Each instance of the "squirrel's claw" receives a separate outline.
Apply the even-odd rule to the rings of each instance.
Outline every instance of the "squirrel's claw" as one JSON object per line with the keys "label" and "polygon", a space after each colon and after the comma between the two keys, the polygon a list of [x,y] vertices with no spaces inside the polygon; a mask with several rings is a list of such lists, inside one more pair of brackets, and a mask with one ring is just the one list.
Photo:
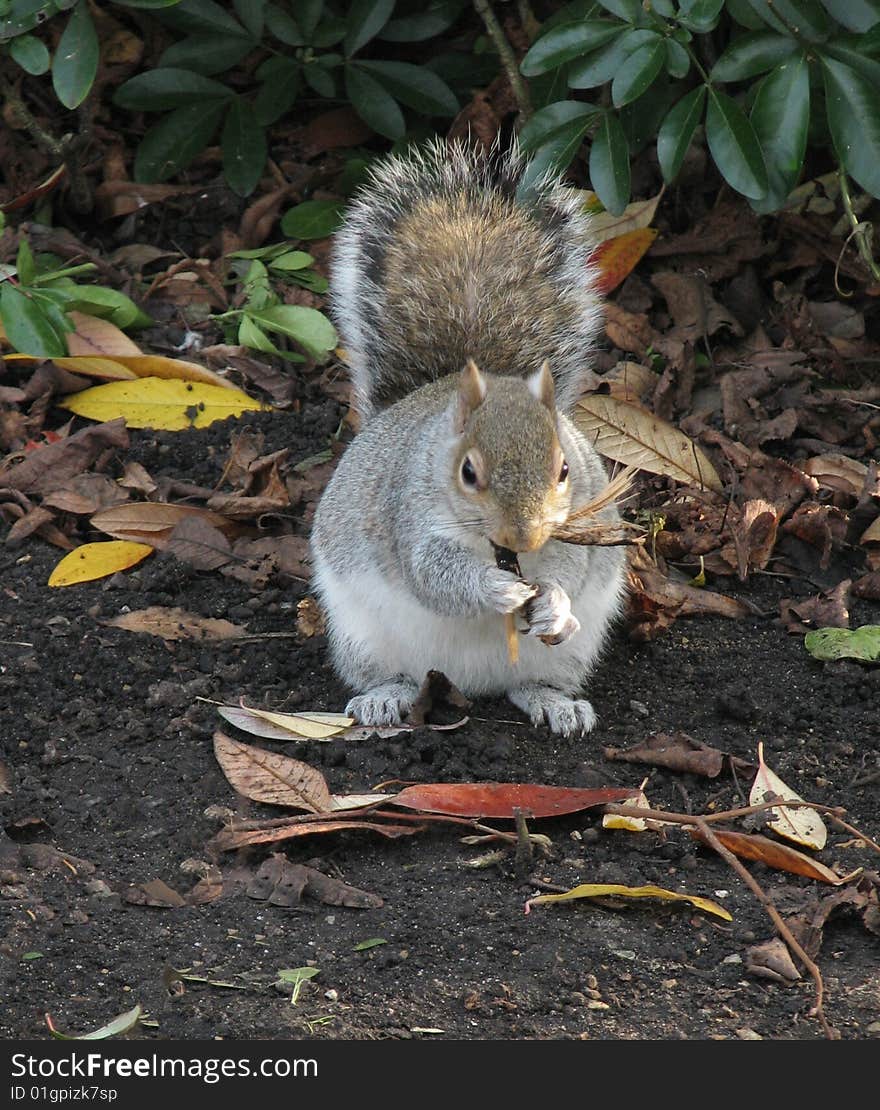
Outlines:
{"label": "squirrel's claw", "polygon": [[592,730],[597,720],[596,712],[588,700],[572,698],[556,688],[537,685],[527,685],[507,691],[509,700],[528,715],[534,725],[547,724],[551,731],[562,736],[584,735]]}
{"label": "squirrel's claw", "polygon": [[528,626],[527,634],[539,638],[548,645],[555,645],[565,642],[580,629],[580,622],[571,614],[570,598],[560,586],[539,584],[538,591],[533,598],[526,603],[523,614]]}
{"label": "squirrel's claw", "polygon": [[524,606],[537,592],[537,587],[526,582],[509,572],[493,567],[487,569],[486,586],[486,605],[493,610],[505,614],[514,612]]}
{"label": "squirrel's claw", "polygon": [[414,683],[404,682],[389,682],[372,688],[350,700],[346,707],[346,714],[362,725],[378,727],[398,725],[406,716],[411,708],[419,689]]}

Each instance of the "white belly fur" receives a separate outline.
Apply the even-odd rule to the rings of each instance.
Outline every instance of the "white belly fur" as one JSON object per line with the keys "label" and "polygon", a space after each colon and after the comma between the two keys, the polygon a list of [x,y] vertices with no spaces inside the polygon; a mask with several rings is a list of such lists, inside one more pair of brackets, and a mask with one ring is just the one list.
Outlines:
{"label": "white belly fur", "polygon": [[356,682],[353,675],[345,675],[344,659],[349,655],[364,657],[375,667],[380,681],[403,673],[420,683],[429,669],[440,670],[467,695],[498,693],[529,683],[546,684],[574,693],[580,688],[600,650],[609,622],[620,605],[620,594],[606,585],[602,592],[588,586],[572,601],[572,611],[580,622],[581,630],[562,645],[548,646],[533,637],[519,636],[519,662],[513,666],[508,659],[504,617],[498,613],[469,618],[442,617],[422,607],[400,584],[390,584],[377,573],[359,574],[356,579],[343,580],[318,557],[315,561],[315,583],[328,617],[331,639],[336,646],[344,677]]}

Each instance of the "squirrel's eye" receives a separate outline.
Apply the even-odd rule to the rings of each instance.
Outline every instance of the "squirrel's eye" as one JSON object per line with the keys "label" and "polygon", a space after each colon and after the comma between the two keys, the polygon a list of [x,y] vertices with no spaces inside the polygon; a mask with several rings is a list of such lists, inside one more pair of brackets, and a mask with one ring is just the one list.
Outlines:
{"label": "squirrel's eye", "polygon": [[560,471],[558,480],[560,484],[564,483],[567,479],[569,474],[569,466],[566,461],[563,461]]}
{"label": "squirrel's eye", "polygon": [[467,486],[471,487],[475,487],[477,483],[477,476],[476,471],[469,457],[465,457],[461,467],[461,475],[463,483]]}

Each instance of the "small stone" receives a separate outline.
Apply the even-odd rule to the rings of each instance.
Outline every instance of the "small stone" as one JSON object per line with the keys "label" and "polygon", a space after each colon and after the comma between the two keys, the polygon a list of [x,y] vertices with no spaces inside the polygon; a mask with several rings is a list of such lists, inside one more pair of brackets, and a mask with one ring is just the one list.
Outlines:
{"label": "small stone", "polygon": [[735,1030],[737,1037],[742,1040],[763,1040],[762,1036],[751,1028],[746,1027]]}
{"label": "small stone", "polygon": [[331,1002],[336,1002],[338,999],[338,992],[334,989],[330,989],[324,992],[324,998]]}
{"label": "small stone", "polygon": [[646,718],[650,715],[650,711],[647,705],[640,701],[636,700],[630,700],[629,707],[634,714],[641,717]]}

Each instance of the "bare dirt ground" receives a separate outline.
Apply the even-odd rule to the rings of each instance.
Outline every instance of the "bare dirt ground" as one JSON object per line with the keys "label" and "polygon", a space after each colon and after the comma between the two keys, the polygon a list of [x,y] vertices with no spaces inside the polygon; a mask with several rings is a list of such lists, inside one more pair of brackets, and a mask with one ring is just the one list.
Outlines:
{"label": "bare dirt ground", "polygon": [[[332,907],[307,898],[292,910],[236,893],[199,906],[151,907],[128,902],[127,889],[159,878],[184,893],[195,881],[184,862],[209,858],[207,843],[219,828],[208,807],[227,806],[243,817],[278,813],[236,795],[215,761],[211,736],[222,723],[206,699],[284,709],[342,710],[347,694],[332,674],[322,636],[175,644],[105,626],[102,622],[127,610],[162,604],[245,624],[251,633],[290,632],[306,583],[280,578],[260,593],[159,554],[122,576],[69,589],[46,589],[58,551],[38,541],[0,555],[0,754],[11,780],[0,794],[0,1037],[45,1038],[44,1012],[63,1030],[84,1033],[139,1002],[148,1021],[130,1035],[139,1038],[494,1039],[820,1039],[823,1031],[809,1014],[816,990],[807,975],[792,984],[757,977],[746,970],[747,949],[775,935],[769,917],[727,864],[680,829],[640,834],[604,830],[594,812],[533,823],[552,840],[551,853],[518,878],[511,857],[479,870],[468,866],[482,849],[464,845],[453,826],[387,842],[366,831],[289,841],[284,853],[382,898],[379,908]],[[650,732],[678,730],[750,761],[763,740],[768,761],[789,785],[811,801],[845,806],[852,822],[875,838],[880,830],[879,667],[817,662],[776,621],[779,597],[815,592],[815,585],[755,576],[739,591],[766,614],[742,620],[683,619],[650,644],[632,643],[621,625],[591,687],[601,723],[587,740],[560,740],[523,722],[506,702],[477,702],[464,728],[377,740],[261,744],[318,766],[335,792],[366,790],[382,780],[539,782],[569,786],[638,785],[646,773],[651,803],[680,812],[720,811],[745,802],[749,777],[711,779],[607,761],[603,747],[632,745]],[[859,914],[845,906],[827,922],[817,961],[825,981],[827,1019],[845,1039],[880,1037],[880,937],[866,929]],[[235,422],[175,435],[134,432],[127,459],[138,459],[152,473],[212,485],[220,478]],[[564,889],[580,882],[648,883],[713,898],[733,915],[729,924],[684,904],[541,905],[525,916],[524,901],[545,883]],[[323,449],[339,418],[339,406],[312,389],[299,412],[250,419],[266,436],[266,451],[290,446],[292,463]],[[747,866],[783,912],[795,911],[833,889],[755,863]],[[844,871],[877,863],[848,833],[833,829],[822,858]],[[290,987],[276,987],[279,968],[319,967],[292,1006]],[[215,857],[219,867],[255,870],[266,851]],[[877,603],[855,602],[852,625],[880,622]],[[831,583],[847,572],[844,553],[828,569]],[[180,982],[175,969],[204,979]]]}

